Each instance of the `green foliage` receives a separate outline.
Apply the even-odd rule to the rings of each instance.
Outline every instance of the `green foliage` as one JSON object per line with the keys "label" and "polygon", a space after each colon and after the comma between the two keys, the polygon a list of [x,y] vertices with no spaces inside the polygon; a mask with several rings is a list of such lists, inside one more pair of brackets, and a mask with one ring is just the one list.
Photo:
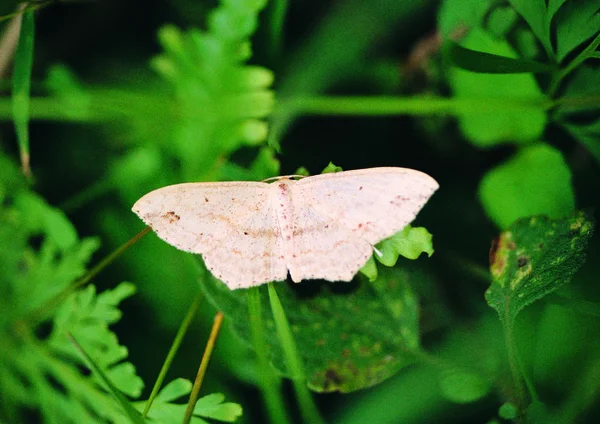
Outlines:
{"label": "green foliage", "polygon": [[[192,388],[192,383],[184,379],[175,379],[164,387],[157,396],[148,415],[149,422],[157,424],[167,424],[179,421],[184,416],[186,405],[173,403],[177,400],[189,394]],[[199,398],[194,409],[193,416],[191,420],[191,424],[209,424],[202,418],[212,419],[224,422],[235,422],[242,414],[242,408],[237,404],[228,402],[224,402],[225,396],[220,393],[215,393]],[[145,401],[140,402],[135,402],[134,406],[141,412],[145,405]],[[126,424],[128,421],[123,418],[116,422]]]}
{"label": "green foliage", "polygon": [[[374,385],[386,379],[415,360],[414,353],[419,347],[417,306],[411,283],[419,283],[430,278],[425,272],[407,263],[402,268],[386,269],[381,271],[377,280],[371,283],[360,277],[358,287],[348,283],[328,284],[315,287],[316,293],[308,296],[285,284],[279,284],[277,290],[293,332],[294,337],[304,364],[309,386],[315,391],[336,391],[349,392]],[[203,289],[216,305],[232,322],[235,330],[249,345],[251,340],[250,322],[244,313],[247,309],[246,290],[230,291],[224,284],[213,279],[206,279],[203,283]],[[262,291],[262,302],[266,336],[272,363],[283,374],[287,373],[283,353],[275,335],[274,324],[264,291]]]}
{"label": "green foliage", "polygon": [[[587,254],[594,259],[600,254],[590,212],[573,212],[576,205],[597,204],[600,144],[598,48],[600,44],[599,2],[582,0],[447,0],[439,3],[389,0],[335,2],[326,10],[288,8],[287,1],[227,0],[212,3],[183,0],[164,6],[155,16],[149,3],[143,13],[118,8],[114,27],[96,40],[85,13],[75,30],[61,8],[38,31],[33,47],[34,10],[57,3],[43,0],[27,3],[18,39],[9,37],[9,20],[0,22],[0,83],[12,96],[0,97],[0,118],[15,125],[3,125],[0,167],[0,422],[11,424],[33,419],[42,422],[131,422],[132,408],[143,411],[141,375],[153,373],[185,305],[201,286],[236,331],[221,334],[207,380],[209,388],[237,397],[263,423],[252,383],[260,386],[272,422],[288,422],[281,382],[272,371],[294,379],[295,389],[305,374],[312,390],[354,392],[333,398],[327,409],[335,423],[424,422],[469,421],[485,407],[490,423],[502,420],[561,423],[584,422],[597,411],[600,376],[598,330],[598,260],[591,260],[577,272]],[[307,282],[297,286],[282,283],[275,286],[288,318],[303,369],[290,368],[263,288],[255,290],[256,304],[245,290],[232,292],[202,272],[198,259],[175,250],[151,236],[119,258],[119,264],[100,276],[99,288],[124,279],[135,281],[97,292],[95,285],[66,292],[84,273],[100,242],[77,234],[100,234],[108,249],[125,241],[142,224],[128,211],[135,200],[150,189],[183,181],[261,180],[281,173],[275,147],[281,143],[284,172],[306,175],[331,160],[356,167],[384,164],[420,167],[440,181],[441,188],[420,217],[437,238],[434,259],[395,264],[399,255],[413,259],[434,252],[428,229],[410,227],[377,245],[377,252],[351,284]],[[164,386],[145,421],[160,423],[180,422],[187,406],[176,401],[190,393],[191,382],[179,378]],[[242,409],[215,392],[200,399],[191,422],[236,421]],[[18,146],[26,165],[30,136],[35,193],[13,164],[11,145]],[[248,305],[261,311],[267,348],[261,348],[247,315]],[[197,362],[199,333],[176,356],[182,367]],[[482,264],[494,231],[487,220],[504,230],[492,255],[491,276]],[[136,358],[137,372],[112,328],[121,318],[121,307],[128,318],[118,325]],[[272,362],[256,365],[246,345],[256,348]],[[417,116],[421,125],[405,127],[401,114]],[[213,308],[201,306],[201,326],[212,318]],[[0,5],[0,15],[15,12],[18,1]],[[12,72],[4,60],[17,47]],[[140,304],[122,303],[137,290]],[[436,13],[437,28],[424,27]],[[62,57],[70,66],[50,64]],[[277,81],[277,104],[270,85]],[[481,292],[488,285],[487,308]],[[304,113],[322,117],[299,120]],[[159,31],[148,33],[150,21]],[[135,319],[142,304],[143,319]]]}
{"label": "green foliage", "polygon": [[83,364],[66,337],[66,331],[71,331],[82,336],[82,344],[91,351],[102,368],[111,376],[118,377],[117,384],[121,389],[134,396],[140,395],[141,383],[131,363],[123,362],[127,355],[126,349],[120,346],[114,333],[108,330],[108,325],[117,321],[121,317],[115,306],[132,293],[131,285],[124,285],[96,296],[93,286],[72,294],[54,312],[51,320],[52,330],[49,336],[41,338],[35,335],[37,323],[32,321],[33,312],[53,304],[48,302],[84,273],[91,254],[99,247],[96,239],[80,240],[71,224],[61,212],[49,206],[39,197],[22,186],[12,184],[19,172],[9,163],[4,163],[0,170],[1,203],[5,206],[0,211],[0,246],[12,246],[0,254],[0,270],[1,309],[0,338],[4,347],[1,351],[0,390],[3,394],[2,414],[14,422],[21,421],[28,407],[39,410],[45,422],[96,422],[98,417],[110,419],[119,415],[119,409],[112,398],[95,378],[81,376],[79,369]]}
{"label": "green foliage", "polygon": [[518,220],[505,231],[495,242],[490,253],[492,283],[486,294],[487,303],[495,309],[506,326],[512,326],[517,315],[523,308],[565,285],[585,261],[585,251],[594,227],[594,221],[590,214],[585,212],[578,212],[572,216],[554,220],[541,216]]}
{"label": "green foliage", "polygon": [[491,389],[490,382],[483,379],[480,375],[462,370],[449,370],[442,378],[440,384],[442,390],[446,398],[456,403],[468,403],[476,401],[488,394]]}
{"label": "green foliage", "polygon": [[522,149],[513,157],[505,163],[489,171],[481,182],[479,189],[479,196],[488,216],[501,228],[507,228],[514,220],[535,215],[546,215],[552,218],[559,218],[570,214],[574,211],[575,199],[571,182],[571,173],[561,153],[548,145],[539,144]]}
{"label": "green foliage", "polygon": [[[503,112],[487,111],[483,108],[472,110],[459,118],[459,125],[466,138],[477,146],[486,147],[508,142],[522,144],[536,140],[541,136],[546,124],[546,115],[542,106],[534,101],[544,98],[532,74],[479,74],[456,68],[451,68],[449,72],[449,80],[456,98],[474,98],[521,99],[532,104],[524,110],[516,109],[507,104]],[[473,29],[462,41],[462,46],[470,49],[507,57],[516,57],[515,53],[508,42],[492,38],[484,31],[480,29]]]}

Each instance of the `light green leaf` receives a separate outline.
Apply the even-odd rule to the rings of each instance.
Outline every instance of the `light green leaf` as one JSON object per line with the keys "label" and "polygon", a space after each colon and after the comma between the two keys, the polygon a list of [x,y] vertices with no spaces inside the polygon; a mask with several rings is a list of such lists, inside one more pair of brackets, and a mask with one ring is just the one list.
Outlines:
{"label": "light green leaf", "polygon": [[[39,414],[40,421],[52,423],[114,421],[123,414],[119,405],[96,376],[84,376],[81,371],[82,359],[64,335],[68,329],[77,332],[83,346],[95,355],[94,362],[108,370],[105,374],[130,394],[138,395],[141,384],[131,365],[123,361],[127,354],[126,349],[118,344],[115,334],[109,331],[108,325],[121,317],[116,305],[132,292],[132,286],[126,284],[117,289],[96,296],[95,288],[91,286],[71,294],[64,303],[50,307],[48,302],[84,273],[89,260],[99,243],[92,239],[79,240],[73,226],[62,213],[48,205],[13,177],[19,174],[15,165],[8,161],[0,159],[0,193],[3,201],[0,205],[0,245],[12,247],[0,250],[0,336],[3,345],[0,351],[0,390],[4,410],[14,411],[14,422],[27,422],[32,410]],[[37,337],[38,327],[30,315],[44,307],[52,324],[50,336]]]}
{"label": "light green leaf", "polygon": [[204,417],[226,422],[235,422],[242,414],[242,409],[240,405],[233,403],[224,403],[225,397],[222,393],[214,393],[203,397],[198,400],[194,409],[194,414]]}
{"label": "light green leaf", "polygon": [[479,400],[488,394],[491,389],[491,382],[486,380],[477,374],[464,370],[457,369],[446,372],[442,377],[440,381],[440,385],[442,392],[447,399],[456,403],[470,403]]}
{"label": "light green leaf", "polygon": [[514,221],[519,218],[542,214],[555,218],[563,217],[573,212],[575,203],[574,194],[571,182],[571,173],[560,152],[546,144],[539,144],[523,149],[507,162],[489,171],[481,181],[479,189],[479,197],[488,216],[501,228],[505,228]]}
{"label": "light green leaf", "polygon": [[[546,113],[540,106],[536,106],[535,101],[539,101],[543,96],[533,76],[529,74],[515,74],[499,75],[479,74],[456,68],[451,68],[448,75],[450,84],[455,95],[459,99],[494,98],[502,99],[507,98],[506,112],[479,110],[472,110],[459,117],[459,123],[461,130],[467,139],[474,144],[481,147],[487,147],[503,143],[514,143],[523,144],[538,139],[542,134],[546,124]],[[516,57],[515,53],[507,42],[494,39],[481,29],[474,29],[460,42],[463,47],[473,50],[511,58]],[[508,99],[521,99],[527,101],[532,101],[531,108],[525,111],[511,109]]]}
{"label": "light green leaf", "polygon": [[[148,416],[153,424],[165,424],[178,423],[182,421],[187,407],[187,404],[177,404],[172,402],[190,393],[192,388],[192,383],[188,380],[179,378],[170,382],[160,391],[150,409]],[[235,422],[242,414],[242,407],[236,403],[224,402],[225,396],[220,393],[215,393],[204,396],[198,399],[196,403],[191,421],[192,424],[210,424],[204,418],[208,418],[224,422]],[[141,411],[144,408],[146,401],[135,402],[134,407]],[[121,423],[126,424],[123,418]]]}
{"label": "light green leaf", "polygon": [[512,225],[495,241],[490,253],[490,267],[492,282],[485,295],[487,303],[498,312],[505,326],[512,326],[517,315],[523,308],[565,285],[585,261],[587,244],[593,232],[594,220],[590,213],[580,211],[569,217],[555,220],[542,216],[520,219]]}
{"label": "light green leaf", "polygon": [[[277,291],[290,324],[304,366],[308,384],[313,390],[329,392],[334,391],[349,392],[374,385],[388,378],[413,361],[414,357],[411,352],[419,349],[417,300],[411,288],[411,282],[429,279],[428,275],[409,262],[400,268],[383,268],[375,282],[369,282],[359,275],[352,283],[335,283],[308,281],[293,286],[285,283],[278,283]],[[249,319],[239,311],[247,311],[246,290],[229,290],[223,283],[211,278],[207,278],[201,283],[205,293],[226,316],[238,335],[250,345],[252,340]],[[266,292],[261,289],[262,313],[265,324],[265,336],[269,345],[269,355],[274,366],[284,375],[287,371],[283,354],[277,338]]]}
{"label": "light green leaf", "polygon": [[157,402],[159,400],[166,403],[174,401],[190,393],[192,389],[192,383],[188,380],[181,378],[177,378],[170,382],[161,389],[156,398]]}

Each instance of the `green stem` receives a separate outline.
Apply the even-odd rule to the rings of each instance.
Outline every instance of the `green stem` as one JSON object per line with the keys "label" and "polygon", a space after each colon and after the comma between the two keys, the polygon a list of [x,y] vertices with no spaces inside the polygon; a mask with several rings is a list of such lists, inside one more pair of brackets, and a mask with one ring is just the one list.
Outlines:
{"label": "green stem", "polygon": [[302,417],[305,423],[317,424],[324,423],[317,409],[311,394],[306,385],[306,379],[304,374],[304,370],[292,333],[290,326],[282,306],[280,300],[272,283],[268,283],[268,288],[270,303],[278,335],[286,360],[290,376],[297,396]]}
{"label": "green stem", "polygon": [[550,84],[549,95],[554,96],[558,90],[560,84],[565,77],[574,70],[586,60],[589,58],[596,57],[596,50],[600,44],[600,34],[598,34],[592,42],[579,54],[565,67],[559,72]]}
{"label": "green stem", "polygon": [[533,385],[529,380],[524,372],[523,365],[518,353],[516,340],[514,336],[514,320],[510,318],[507,305],[505,318],[502,322],[503,326],[509,364],[511,371],[516,397],[516,402],[520,413],[523,413],[526,407],[532,399],[537,399]]}
{"label": "green stem", "polygon": [[394,115],[404,114],[413,115],[453,115],[482,114],[509,110],[514,111],[528,111],[534,109],[549,109],[555,104],[551,101],[540,97],[528,99],[508,98],[469,98],[413,97],[360,96],[350,97],[342,96],[336,97],[308,97],[281,103],[280,113],[286,114],[293,110],[299,113],[311,114],[352,116],[356,115],[369,116]]}
{"label": "green stem", "polygon": [[200,292],[190,307],[184,319],[179,328],[175,338],[164,362],[148,400],[141,416],[146,417],[152,404],[160,389],[168,371],[180,346],[187,331],[199,307],[202,296]]}
{"label": "green stem", "polygon": [[260,290],[257,286],[249,289],[248,294],[248,302],[249,316],[253,343],[257,356],[259,372],[259,382],[262,393],[267,409],[271,423],[282,424],[291,422],[287,416],[285,407],[281,391],[281,380],[274,372],[270,365],[267,355],[267,348],[264,331],[260,300]]}
{"label": "green stem", "polygon": [[283,31],[288,5],[288,0],[272,0],[271,4],[270,23],[270,39],[272,59],[272,63],[275,67],[280,62],[282,55],[284,34]]}
{"label": "green stem", "polygon": [[222,324],[224,316],[222,312],[217,312],[215,316],[213,326],[204,352],[192,390],[187,406],[184,417],[183,424],[189,424],[193,415],[194,408],[196,404],[202,383],[216,343],[216,340]]}
{"label": "green stem", "polygon": [[28,123],[29,125],[29,112],[31,77],[32,72],[35,26],[34,10],[27,10],[22,14],[22,18],[18,45],[15,53],[12,94],[12,114],[19,146],[21,161],[23,172],[27,177],[31,178]]}

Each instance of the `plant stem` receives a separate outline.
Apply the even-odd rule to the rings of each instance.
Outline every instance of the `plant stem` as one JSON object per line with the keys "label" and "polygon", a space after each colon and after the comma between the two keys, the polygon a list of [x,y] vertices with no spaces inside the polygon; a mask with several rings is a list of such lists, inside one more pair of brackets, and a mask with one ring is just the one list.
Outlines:
{"label": "plant stem", "polygon": [[28,129],[29,119],[29,111],[31,78],[33,59],[35,24],[34,12],[31,10],[27,10],[19,17],[22,19],[18,44],[15,52],[12,95],[12,114],[19,146],[22,168],[24,175],[29,178],[31,177],[29,143],[29,133]]}
{"label": "plant stem", "polygon": [[248,292],[248,302],[249,316],[253,343],[257,356],[259,372],[259,383],[267,409],[271,423],[282,424],[291,422],[287,416],[281,390],[281,379],[274,372],[270,365],[267,355],[267,348],[262,317],[262,310],[260,302],[260,291],[259,287],[251,287]]}
{"label": "plant stem", "polygon": [[328,96],[320,97],[306,97],[281,103],[280,113],[285,114],[292,110],[299,113],[325,115],[357,116],[408,115],[457,115],[478,114],[519,110],[526,111],[534,109],[550,109],[555,103],[543,97],[524,99],[514,98],[474,98],[466,99],[460,98],[420,97],[352,96],[342,96],[336,97]]}
{"label": "plant stem", "polygon": [[185,413],[183,424],[189,424],[193,414],[193,412],[204,377],[216,342],[217,337],[223,322],[223,312],[217,312],[215,316],[212,329],[203,355],[188,403]]}
{"label": "plant stem", "polygon": [[188,329],[199,307],[202,296],[200,292],[193,302],[179,328],[175,338],[164,362],[142,414],[144,418],[146,417],[152,404],[160,389],[168,371]]}
{"label": "plant stem", "polygon": [[288,9],[288,0],[273,0],[271,3],[270,26],[270,39],[271,49],[272,65],[276,67],[281,60],[284,36],[283,31],[287,9]]}
{"label": "plant stem", "polygon": [[268,284],[269,297],[272,311],[280,342],[282,346],[288,367],[288,371],[291,377],[298,400],[301,414],[305,423],[317,424],[324,423],[315,405],[311,394],[306,385],[304,369],[300,359],[290,326],[282,306],[280,300],[272,283]]}
{"label": "plant stem", "polygon": [[85,285],[125,251],[150,231],[151,227],[146,227],[128,241],[116,249],[108,255],[82,277],[71,284],[30,314],[25,317],[23,321],[32,326],[42,321],[72,293],[79,288]]}

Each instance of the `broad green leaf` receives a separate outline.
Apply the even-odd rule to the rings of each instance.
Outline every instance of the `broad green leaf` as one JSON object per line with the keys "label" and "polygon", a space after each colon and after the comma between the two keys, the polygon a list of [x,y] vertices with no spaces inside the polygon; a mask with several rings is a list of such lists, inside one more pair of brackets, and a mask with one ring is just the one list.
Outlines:
{"label": "broad green leaf", "polygon": [[575,203],[573,188],[571,182],[571,173],[560,152],[544,143],[521,149],[513,158],[491,170],[484,176],[479,187],[479,197],[488,216],[501,228],[505,228],[518,218],[542,214],[554,218],[564,217],[574,211]]}
{"label": "broad green leaf", "polygon": [[443,374],[440,384],[444,396],[449,400],[456,403],[470,403],[479,400],[488,394],[491,389],[491,382],[486,380],[477,374],[464,370],[450,370]]}
{"label": "broad green leaf", "polygon": [[468,71],[480,73],[501,74],[528,73],[548,73],[553,71],[555,67],[543,63],[531,60],[518,58],[514,59],[509,57],[481,52],[465,48],[454,42],[448,42],[446,50],[449,59],[453,65]]}
{"label": "broad green leaf", "polygon": [[492,282],[485,295],[487,303],[498,312],[505,326],[512,326],[517,315],[523,308],[565,285],[585,261],[587,244],[593,232],[594,220],[590,213],[579,211],[569,217],[553,220],[544,216],[537,216],[518,220],[505,231],[494,243],[490,252],[490,266]]}
{"label": "broad green leaf", "polygon": [[[478,146],[486,147],[508,142],[522,144],[538,139],[542,134],[546,124],[546,113],[542,107],[535,104],[544,97],[531,74],[492,75],[475,73],[456,68],[451,68],[448,75],[449,81],[456,98],[462,99],[490,98],[507,100],[506,112],[479,110],[472,110],[459,117],[459,124],[463,133],[469,141]],[[473,50],[505,57],[514,58],[515,53],[507,42],[494,39],[481,29],[474,29],[460,42],[463,47]],[[520,99],[532,102],[531,107],[525,111],[511,109],[509,100]]]}
{"label": "broad green leaf", "polygon": [[581,0],[570,0],[564,4],[557,13],[555,17],[556,25],[556,49],[558,61],[562,61],[570,52],[600,31],[600,5],[597,1]]}
{"label": "broad green leaf", "polygon": [[[326,392],[335,391],[348,392],[375,385],[391,376],[414,360],[412,352],[419,349],[417,301],[411,287],[411,282],[423,280],[431,277],[408,262],[400,268],[386,268],[381,271],[378,279],[372,283],[359,276],[351,283],[335,283],[308,281],[292,286],[286,283],[277,283],[277,291],[290,324],[304,366],[308,384],[313,390]],[[222,283],[208,276],[202,283],[203,289],[219,310],[223,311],[239,336],[250,345],[252,339],[247,310],[246,290],[230,290]],[[261,289],[261,297],[266,338],[270,348],[268,353],[274,366],[283,374],[287,372],[282,351],[277,338],[266,292]]]}

